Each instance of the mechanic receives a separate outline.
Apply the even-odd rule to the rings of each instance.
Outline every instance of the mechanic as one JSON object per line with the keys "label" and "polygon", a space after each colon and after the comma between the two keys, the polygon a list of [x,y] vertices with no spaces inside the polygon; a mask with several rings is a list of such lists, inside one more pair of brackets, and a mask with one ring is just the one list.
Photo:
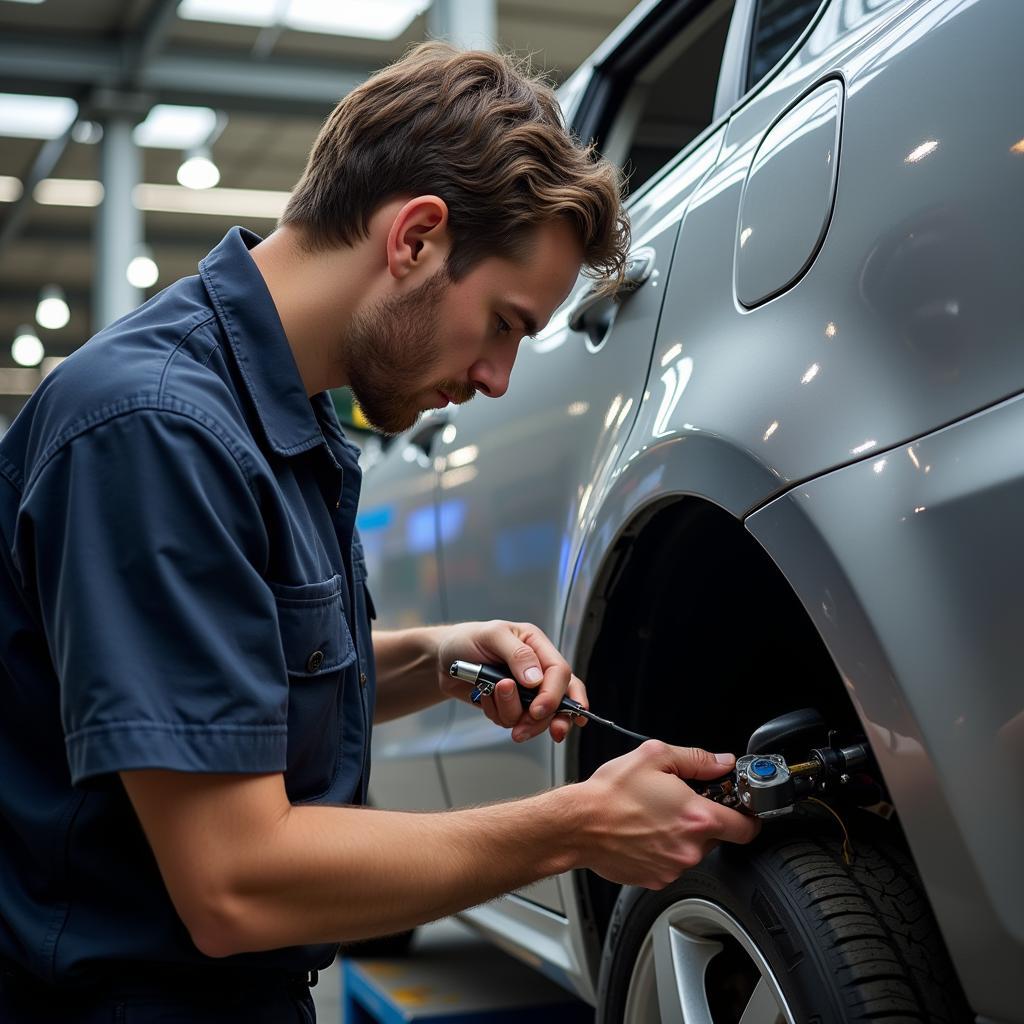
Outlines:
{"label": "mechanic", "polygon": [[601,276],[620,274],[628,241],[616,170],[566,135],[552,91],[507,58],[429,43],[373,77],[342,100],[324,126],[277,230],[265,240],[237,227],[200,263],[200,275],[181,280],[96,336],[43,381],[0,444],[0,779],[0,1020],[273,1021],[314,1018],[308,984],[344,942],[411,928],[560,872],[587,867],[616,882],[659,888],[699,861],[716,842],[752,840],[757,822],[699,797],[682,780],[721,776],[735,758],[651,742],[601,768],[588,780],[513,802],[431,814],[365,809],[370,725],[470,692],[445,672],[452,660],[504,661],[539,696],[524,713],[508,680],[483,709],[518,742],[547,731],[561,742],[571,725],[551,713],[564,693],[586,704],[585,688],[540,628],[498,621],[375,633],[355,517],[360,484],[357,450],[340,431],[327,389],[349,384],[371,423],[391,434],[407,427],[428,407],[505,393],[519,342],[542,327],[572,289],[581,266]]}

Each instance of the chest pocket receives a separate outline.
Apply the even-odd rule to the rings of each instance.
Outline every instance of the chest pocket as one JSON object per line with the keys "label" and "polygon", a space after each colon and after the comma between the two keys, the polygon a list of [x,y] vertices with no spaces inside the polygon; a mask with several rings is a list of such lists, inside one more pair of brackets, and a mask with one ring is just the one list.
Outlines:
{"label": "chest pocket", "polygon": [[347,752],[342,750],[344,685],[348,669],[355,663],[356,651],[344,613],[343,595],[346,584],[343,576],[337,575],[324,581],[296,586],[271,584],[276,602],[281,643],[289,682],[286,787],[289,798],[294,801],[315,799],[328,791],[337,769]]}

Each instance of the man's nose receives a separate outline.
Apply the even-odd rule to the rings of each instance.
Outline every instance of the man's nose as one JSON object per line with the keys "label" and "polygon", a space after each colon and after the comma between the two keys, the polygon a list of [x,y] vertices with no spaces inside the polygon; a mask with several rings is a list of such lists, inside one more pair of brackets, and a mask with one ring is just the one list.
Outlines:
{"label": "man's nose", "polygon": [[504,395],[507,391],[515,358],[514,351],[509,359],[504,360],[490,359],[478,361],[470,370],[469,377],[471,383],[478,391],[489,397],[498,398]]}

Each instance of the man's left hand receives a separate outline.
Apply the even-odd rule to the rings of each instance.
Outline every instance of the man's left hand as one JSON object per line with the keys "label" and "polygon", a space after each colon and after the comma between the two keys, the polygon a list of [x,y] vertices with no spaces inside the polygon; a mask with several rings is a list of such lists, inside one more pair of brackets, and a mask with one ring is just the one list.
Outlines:
{"label": "man's left hand", "polygon": [[493,694],[482,698],[478,704],[490,720],[512,731],[512,740],[519,742],[532,738],[547,729],[556,742],[562,742],[574,721],[583,726],[585,719],[572,719],[565,715],[553,716],[564,695],[589,708],[585,686],[541,629],[531,624],[493,620],[488,622],[469,622],[443,628],[437,647],[439,689],[447,696],[470,702],[471,686],[449,676],[449,668],[456,659],[482,664],[508,664],[517,682],[538,692],[529,709],[524,711],[512,677],[498,682]]}

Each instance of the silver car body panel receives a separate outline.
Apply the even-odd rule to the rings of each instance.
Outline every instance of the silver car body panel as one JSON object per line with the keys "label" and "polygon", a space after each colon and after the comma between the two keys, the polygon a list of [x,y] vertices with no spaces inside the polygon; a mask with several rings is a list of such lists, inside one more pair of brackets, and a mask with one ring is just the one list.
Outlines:
{"label": "silver car body panel", "polygon": [[[362,504],[359,524],[374,602],[379,614],[374,628],[392,629],[445,620],[435,541],[435,479],[424,467],[430,465],[422,451],[406,440],[396,458],[380,458],[367,471],[370,495]],[[437,758],[437,745],[455,710],[449,701],[420,713],[373,727],[372,801],[392,809],[444,810],[448,805]]]}
{"label": "silver car body panel", "polygon": [[[482,609],[501,609],[505,618],[533,621],[556,636],[572,562],[569,541],[585,517],[589,500],[616,463],[642,397],[674,245],[687,202],[716,161],[724,132],[720,129],[697,141],[692,156],[633,207],[634,250],[651,249],[654,262],[648,284],[619,305],[604,338],[569,329],[567,314],[593,285],[585,277],[571,300],[534,345],[523,346],[506,399],[519,411],[514,426],[493,420],[491,404],[479,400],[459,409],[435,451],[441,486],[440,509],[458,508],[462,529],[441,541],[443,583],[448,616],[455,620],[479,618]],[[493,800],[532,794],[551,785],[552,745],[549,739],[514,745],[472,705],[457,706],[440,748],[443,779],[454,807],[479,802],[482,787]],[[529,897],[552,910],[564,910],[558,885],[551,880],[531,888]]]}
{"label": "silver car body panel", "polygon": [[1024,802],[1010,784],[1024,773],[1024,546],[1012,542],[1024,519],[1024,452],[1015,440],[1024,437],[1024,398],[1017,398],[921,439],[797,487],[748,518],[747,525],[785,574],[827,645],[869,737],[963,985],[975,1009],[998,1019],[1019,1020],[1024,1009],[1024,931]]}
{"label": "silver car body panel", "polygon": [[[1019,44],[1024,35],[1024,4],[973,0],[832,0],[784,63],[703,137],[722,142],[715,166],[696,181],[683,209],[664,207],[665,225],[642,219],[659,189],[690,162],[685,154],[631,199],[638,242],[651,241],[664,259],[666,240],[678,231],[672,260],[622,306],[609,341],[593,350],[566,323],[575,294],[534,348],[521,352],[506,404],[484,410],[482,401],[456,411],[457,435],[430,471],[443,481],[453,452],[473,448],[474,485],[465,473],[437,495],[465,498],[469,512],[453,553],[442,544],[443,577],[452,616],[528,618],[555,635],[570,661],[578,655],[594,592],[615,539],[654,502],[694,495],[743,518],[783,571],[820,630],[868,730],[971,1004],[993,1019],[1024,1022],[1022,889],[1010,866],[1021,848],[1022,806],[1011,781],[1021,761],[1019,651],[1013,640],[1023,593],[1007,531],[1020,520],[1019,443],[1024,417],[1010,397],[1024,389],[1023,317],[1017,253],[1024,233],[1024,123],[1020,118]],[[802,97],[832,81],[842,81],[845,99],[834,207],[819,254],[790,288],[751,310],[737,300],[735,278],[743,185],[766,132]],[[560,876],[541,896],[547,910],[513,896],[467,915],[530,961],[538,935],[563,947],[543,954],[547,971],[593,1001],[597,961],[571,876]],[[509,772],[536,789],[572,778],[571,751],[540,740],[517,749],[495,730],[472,738],[468,718],[445,739],[445,782],[455,781],[461,803],[524,792]],[[494,576],[495,525],[515,531],[514,506],[534,509],[534,537],[556,538],[554,566]],[[806,216],[820,216],[820,167],[808,183]],[[620,356],[628,336],[634,357],[609,376],[609,356]],[[973,560],[957,552],[968,537]]]}

